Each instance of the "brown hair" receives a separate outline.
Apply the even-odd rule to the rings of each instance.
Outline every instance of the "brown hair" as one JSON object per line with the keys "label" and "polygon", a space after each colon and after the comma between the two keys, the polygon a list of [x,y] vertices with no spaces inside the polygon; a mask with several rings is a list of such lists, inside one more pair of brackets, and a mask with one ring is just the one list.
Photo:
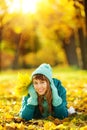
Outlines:
{"label": "brown hair", "polygon": [[[41,74],[37,74],[33,76],[33,79],[45,80],[47,83],[47,91],[45,95],[46,99],[48,103],[48,107],[49,113],[52,113],[52,93],[49,80],[43,75]],[[38,102],[39,108],[41,113],[45,112],[44,111],[42,104],[43,100],[44,100],[44,96],[42,96],[38,95]]]}

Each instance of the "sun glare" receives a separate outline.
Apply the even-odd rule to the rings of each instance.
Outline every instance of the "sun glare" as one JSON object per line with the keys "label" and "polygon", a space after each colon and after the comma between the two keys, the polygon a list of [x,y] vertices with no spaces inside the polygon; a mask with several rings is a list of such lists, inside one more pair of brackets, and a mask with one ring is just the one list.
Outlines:
{"label": "sun glare", "polygon": [[15,12],[19,12],[21,7],[20,2],[19,0],[14,0],[12,1],[6,0],[6,3],[8,7],[8,11],[11,13]]}
{"label": "sun glare", "polygon": [[36,12],[37,4],[39,0],[23,0],[22,5],[22,9],[23,13],[29,13],[27,12],[35,13]]}
{"label": "sun glare", "polygon": [[37,9],[37,4],[42,0],[14,0],[10,2],[9,0],[6,0],[6,2],[9,8],[8,12],[9,10],[10,13],[15,12],[29,13],[35,13]]}

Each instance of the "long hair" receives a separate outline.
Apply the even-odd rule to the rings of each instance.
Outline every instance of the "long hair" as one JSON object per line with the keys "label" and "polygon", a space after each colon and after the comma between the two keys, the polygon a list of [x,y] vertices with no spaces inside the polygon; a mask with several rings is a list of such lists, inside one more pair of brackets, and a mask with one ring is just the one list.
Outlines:
{"label": "long hair", "polygon": [[37,79],[46,81],[47,83],[47,90],[45,94],[46,95],[43,96],[38,95],[38,102],[39,108],[41,113],[45,112],[44,111],[42,104],[42,103],[44,99],[44,97],[45,96],[48,104],[48,109],[49,113],[52,113],[52,93],[49,80],[43,75],[41,74],[37,74],[33,76],[33,79]]}

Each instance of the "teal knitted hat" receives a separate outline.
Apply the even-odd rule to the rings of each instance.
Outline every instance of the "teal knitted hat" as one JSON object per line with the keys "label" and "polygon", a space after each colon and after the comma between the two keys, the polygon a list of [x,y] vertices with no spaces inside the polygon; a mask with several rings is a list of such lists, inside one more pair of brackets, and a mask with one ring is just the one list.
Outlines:
{"label": "teal knitted hat", "polygon": [[50,82],[52,81],[52,69],[50,65],[45,63],[41,64],[32,74],[32,77],[37,74],[42,74],[46,77],[47,77]]}

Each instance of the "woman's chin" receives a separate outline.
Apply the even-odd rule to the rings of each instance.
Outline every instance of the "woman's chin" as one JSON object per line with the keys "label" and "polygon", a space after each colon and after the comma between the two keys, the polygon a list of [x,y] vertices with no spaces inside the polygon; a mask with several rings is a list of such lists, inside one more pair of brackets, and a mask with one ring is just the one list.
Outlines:
{"label": "woman's chin", "polygon": [[37,93],[41,96],[45,94],[44,92],[39,92]]}

